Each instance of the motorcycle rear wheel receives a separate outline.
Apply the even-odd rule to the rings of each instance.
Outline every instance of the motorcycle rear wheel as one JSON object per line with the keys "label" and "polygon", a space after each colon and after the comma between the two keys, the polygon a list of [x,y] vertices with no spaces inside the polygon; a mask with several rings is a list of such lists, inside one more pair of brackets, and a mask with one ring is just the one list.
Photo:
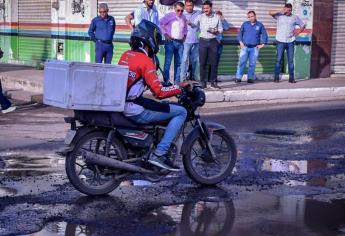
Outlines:
{"label": "motorcycle rear wheel", "polygon": [[[122,170],[110,170],[104,167],[89,163],[85,159],[80,151],[84,150],[105,156],[107,133],[100,131],[95,131],[84,136],[77,141],[73,151],[66,157],[65,167],[68,178],[73,186],[79,191],[88,195],[104,195],[109,193],[119,186],[122,181],[114,178],[123,172]],[[108,157],[120,160],[126,159],[126,153],[122,144],[114,137],[110,146]]]}
{"label": "motorcycle rear wheel", "polygon": [[187,152],[183,158],[183,163],[186,171],[189,177],[196,182],[203,185],[214,185],[222,181],[227,178],[231,174],[236,162],[237,156],[237,150],[234,142],[231,136],[224,130],[220,130],[214,131],[211,137],[211,144],[213,148],[216,155],[216,158],[213,160],[204,140],[200,133],[200,131],[196,130],[189,141],[187,148]]}

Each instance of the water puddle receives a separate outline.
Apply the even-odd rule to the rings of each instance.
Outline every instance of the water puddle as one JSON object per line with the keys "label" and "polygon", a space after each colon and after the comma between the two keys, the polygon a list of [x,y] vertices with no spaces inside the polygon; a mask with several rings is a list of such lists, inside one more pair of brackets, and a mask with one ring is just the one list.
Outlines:
{"label": "water puddle", "polygon": [[[332,187],[337,186],[338,188],[343,186],[343,180],[345,175],[344,172],[345,165],[344,164],[344,158],[339,158],[342,156],[333,156],[329,159],[325,160],[312,159],[314,160],[284,160],[269,158],[264,159],[261,163],[261,170],[271,172],[286,173],[291,175],[295,179],[291,180],[288,180],[286,184],[291,186],[302,185],[325,187]],[[298,180],[299,177],[302,180]]]}
{"label": "water puddle", "polygon": [[[343,232],[345,225],[345,200],[336,200],[329,202],[321,202],[314,200],[308,199],[303,196],[277,196],[260,193],[254,195],[244,196],[234,201],[212,202],[202,201],[187,203],[179,205],[162,206],[143,214],[136,212],[128,216],[128,220],[120,224],[116,221],[111,221],[100,218],[91,223],[83,224],[77,224],[65,222],[52,222],[47,224],[41,231],[34,234],[35,236],[66,235],[70,236],[75,235],[156,235],[179,236],[214,235],[277,235],[339,235]],[[78,214],[75,219],[78,221]]]}
{"label": "water puddle", "polygon": [[260,163],[262,171],[279,172],[289,173],[302,174],[306,174],[314,172],[320,170],[326,170],[335,167],[343,167],[345,163],[345,159],[341,158],[337,158],[331,157],[333,158],[322,160],[318,159],[302,160],[286,160],[270,158],[265,158],[262,163]]}
{"label": "water puddle", "polygon": [[53,173],[62,172],[64,164],[64,159],[55,155],[37,156],[24,156],[12,154],[8,154],[1,157],[0,162],[0,176],[13,177],[41,176],[46,175]]}
{"label": "water puddle", "polygon": [[89,226],[69,223],[63,222],[51,222],[46,225],[41,231],[33,234],[31,235],[40,236],[54,236],[58,235],[65,236],[83,236],[94,235],[95,229]]}
{"label": "water puddle", "polygon": [[266,129],[258,130],[254,132],[256,138],[261,139],[275,140],[278,142],[298,144],[307,144],[316,141],[325,140],[333,138],[340,138],[345,137],[345,132],[343,128],[338,128],[330,126],[313,126],[306,129],[297,131],[293,130],[283,129]]}
{"label": "water puddle", "polygon": [[13,188],[7,187],[0,187],[0,197],[9,196],[13,196],[17,194],[17,190]]}
{"label": "water puddle", "polygon": [[255,134],[263,135],[268,136],[288,136],[295,135],[296,133],[296,131],[289,130],[285,130],[269,129],[265,129],[261,130],[255,131]]}

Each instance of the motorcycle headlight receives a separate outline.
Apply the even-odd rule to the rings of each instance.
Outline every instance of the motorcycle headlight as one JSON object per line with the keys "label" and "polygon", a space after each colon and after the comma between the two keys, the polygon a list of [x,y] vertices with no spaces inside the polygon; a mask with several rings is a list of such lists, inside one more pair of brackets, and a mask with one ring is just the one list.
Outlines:
{"label": "motorcycle headlight", "polygon": [[201,87],[197,86],[196,85],[193,89],[193,104],[196,106],[200,107],[204,105],[206,101],[206,97],[205,93]]}

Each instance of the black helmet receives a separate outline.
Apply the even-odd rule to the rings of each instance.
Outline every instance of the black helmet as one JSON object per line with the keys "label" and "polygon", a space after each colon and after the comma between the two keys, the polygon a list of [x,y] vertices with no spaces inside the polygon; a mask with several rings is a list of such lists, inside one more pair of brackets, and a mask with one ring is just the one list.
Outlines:
{"label": "black helmet", "polygon": [[143,45],[140,46],[141,42],[142,43],[148,46],[149,50],[149,56],[153,58],[153,55],[158,53],[159,49],[159,46],[162,42],[162,35],[160,30],[158,26],[151,22],[147,20],[142,20],[133,30],[130,40],[130,45],[133,50],[135,50],[139,48],[145,46]]}

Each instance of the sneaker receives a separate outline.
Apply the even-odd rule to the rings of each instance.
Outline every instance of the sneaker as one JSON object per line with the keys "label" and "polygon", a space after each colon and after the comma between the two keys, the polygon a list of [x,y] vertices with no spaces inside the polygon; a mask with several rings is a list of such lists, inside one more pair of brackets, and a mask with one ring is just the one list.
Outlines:
{"label": "sneaker", "polygon": [[7,113],[12,112],[17,109],[16,108],[15,106],[12,106],[4,110],[2,110],[3,115],[4,114]]}
{"label": "sneaker", "polygon": [[241,79],[237,79],[236,78],[235,83],[241,83]]}
{"label": "sneaker", "polygon": [[148,162],[153,165],[154,165],[163,169],[166,169],[170,171],[180,171],[179,167],[175,166],[168,158],[163,155],[164,156],[159,156],[153,152],[150,156]]}
{"label": "sneaker", "polygon": [[254,80],[253,79],[249,79],[248,81],[247,79],[247,83],[254,83]]}

